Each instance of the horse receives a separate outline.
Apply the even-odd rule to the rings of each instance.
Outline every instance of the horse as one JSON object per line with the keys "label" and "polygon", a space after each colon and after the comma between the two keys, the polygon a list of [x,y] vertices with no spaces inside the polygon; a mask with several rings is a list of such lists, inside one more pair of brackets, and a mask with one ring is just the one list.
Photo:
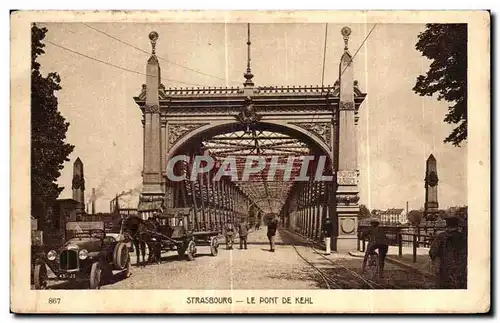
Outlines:
{"label": "horse", "polygon": [[[154,234],[155,232],[159,232],[159,224],[152,219],[144,220],[136,216],[127,216],[123,221],[122,226],[123,224],[124,231],[128,233],[134,245],[134,249],[136,250],[137,260],[137,265],[146,265],[146,257],[145,247],[148,246],[149,252],[147,263],[154,262],[158,263],[161,259],[161,242],[156,241]],[[142,254],[142,262],[139,260]]]}

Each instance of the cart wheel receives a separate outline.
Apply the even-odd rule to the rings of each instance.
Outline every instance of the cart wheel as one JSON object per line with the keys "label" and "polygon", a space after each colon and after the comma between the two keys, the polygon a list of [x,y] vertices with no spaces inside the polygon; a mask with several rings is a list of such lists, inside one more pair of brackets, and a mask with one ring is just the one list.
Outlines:
{"label": "cart wheel", "polygon": [[35,289],[39,290],[42,289],[46,289],[47,287],[47,280],[48,278],[46,266],[44,263],[39,264],[41,263],[35,265],[34,272],[34,283]]}
{"label": "cart wheel", "polygon": [[216,237],[212,237],[210,241],[210,248],[211,254],[212,256],[216,256],[218,255],[218,251],[219,243],[217,238]]}
{"label": "cart wheel", "polygon": [[92,289],[100,289],[102,272],[101,264],[97,261],[92,264],[89,282],[89,288]]}
{"label": "cart wheel", "polygon": [[128,248],[126,244],[122,242],[118,242],[115,247],[114,249],[113,256],[113,265],[116,270],[123,270],[127,266],[127,262],[129,257],[129,252]]}
{"label": "cart wheel", "polygon": [[192,240],[190,241],[189,241],[186,252],[187,258],[190,261],[194,260],[194,259],[196,252],[196,246],[194,241]]}
{"label": "cart wheel", "polygon": [[183,259],[185,255],[186,251],[186,247],[183,243],[183,245],[177,246],[177,250],[179,258],[179,259]]}

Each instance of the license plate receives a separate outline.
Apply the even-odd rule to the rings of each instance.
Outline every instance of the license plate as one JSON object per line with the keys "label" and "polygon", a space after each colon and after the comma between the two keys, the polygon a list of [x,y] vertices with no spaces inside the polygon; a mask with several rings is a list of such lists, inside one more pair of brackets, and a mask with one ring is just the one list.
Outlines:
{"label": "license plate", "polygon": [[60,279],[76,279],[76,274],[60,274]]}

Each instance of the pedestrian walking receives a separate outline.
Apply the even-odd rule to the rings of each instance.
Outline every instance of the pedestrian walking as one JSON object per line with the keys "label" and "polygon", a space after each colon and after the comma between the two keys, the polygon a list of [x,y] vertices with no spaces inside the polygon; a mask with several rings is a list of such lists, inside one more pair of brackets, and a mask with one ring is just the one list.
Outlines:
{"label": "pedestrian walking", "polygon": [[437,276],[436,287],[440,289],[467,289],[467,237],[464,232],[459,232],[459,218],[453,215],[445,218],[446,226],[445,231],[437,235],[433,241],[430,248],[429,253],[430,258],[438,264],[438,272]]}
{"label": "pedestrian walking", "polygon": [[327,218],[324,224],[323,228],[323,232],[325,243],[326,250],[325,255],[330,255],[331,253],[331,240],[333,229],[333,223],[331,219],[329,218]]}
{"label": "pedestrian walking", "polygon": [[228,250],[232,250],[232,248],[234,241],[234,236],[235,230],[231,220],[229,218],[224,228],[226,241],[227,248]]}
{"label": "pedestrian walking", "polygon": [[240,249],[247,249],[247,239],[249,228],[249,226],[246,220],[242,219],[239,224],[238,233],[239,233],[240,243]]}
{"label": "pedestrian walking", "polygon": [[270,220],[269,221],[267,227],[267,236],[269,240],[270,246],[270,250],[271,252],[275,252],[275,238],[274,238],[276,233],[278,222],[276,218],[274,217]]}

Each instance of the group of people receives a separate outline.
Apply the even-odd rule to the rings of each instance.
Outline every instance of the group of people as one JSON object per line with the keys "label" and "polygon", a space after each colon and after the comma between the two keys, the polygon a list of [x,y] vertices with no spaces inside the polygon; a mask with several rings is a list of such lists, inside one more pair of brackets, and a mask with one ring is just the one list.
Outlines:
{"label": "group of people", "polygon": [[[430,245],[429,255],[432,261],[437,265],[436,278],[436,287],[440,289],[460,289],[467,288],[467,234],[459,229],[460,219],[455,216],[450,216],[445,219],[446,223],[445,231],[438,234],[434,237]],[[369,232],[364,234],[368,239],[369,242],[365,254],[362,267],[363,272],[365,271],[367,259],[370,254],[378,250],[379,260],[379,276],[383,278],[385,260],[389,247],[389,240],[377,219],[372,219]]]}
{"label": "group of people", "polygon": [[[234,242],[234,238],[237,232],[239,237],[240,249],[247,249],[247,240],[250,228],[250,227],[246,220],[242,219],[236,229],[235,227],[230,219],[228,219],[226,224],[224,227],[224,233],[226,241],[227,249],[232,251]],[[269,241],[270,247],[270,252],[275,252],[275,246],[274,237],[276,233],[278,224],[277,218],[274,218],[268,221],[267,228],[267,236]],[[255,225],[255,229],[259,230],[260,226],[260,222]]]}
{"label": "group of people", "polygon": [[[240,249],[247,249],[247,239],[250,227],[246,220],[241,220],[239,224],[237,229],[239,237],[240,245]],[[230,219],[228,219],[226,224],[224,228],[224,233],[228,250],[231,250],[234,242],[234,237],[236,233],[236,229]]]}

